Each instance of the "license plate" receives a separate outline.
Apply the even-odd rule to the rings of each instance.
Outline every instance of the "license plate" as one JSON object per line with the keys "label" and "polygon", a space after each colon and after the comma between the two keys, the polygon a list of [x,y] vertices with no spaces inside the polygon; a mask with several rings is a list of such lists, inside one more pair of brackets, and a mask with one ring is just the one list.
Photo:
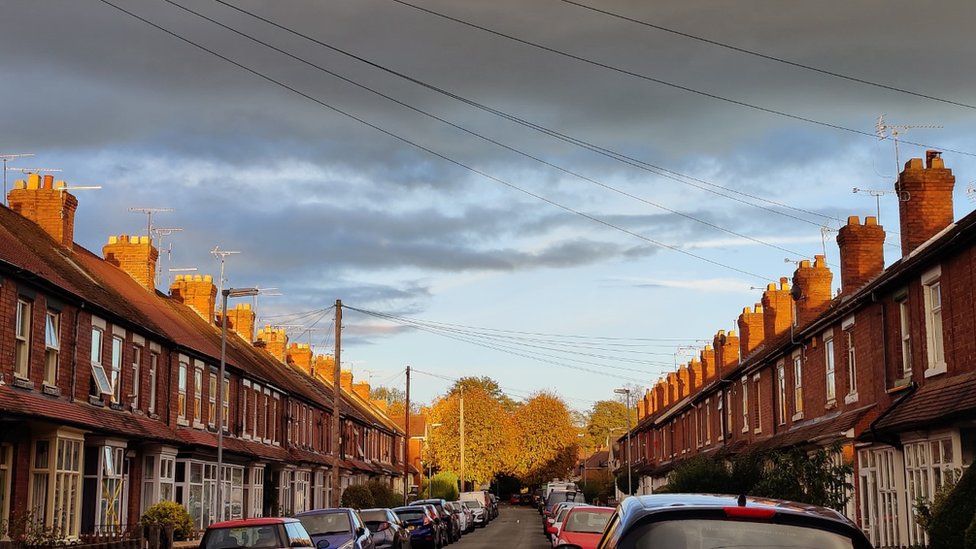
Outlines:
{"label": "license plate", "polygon": [[409,531],[413,531],[415,528],[415,526],[409,525],[411,526],[407,526],[407,530]]}

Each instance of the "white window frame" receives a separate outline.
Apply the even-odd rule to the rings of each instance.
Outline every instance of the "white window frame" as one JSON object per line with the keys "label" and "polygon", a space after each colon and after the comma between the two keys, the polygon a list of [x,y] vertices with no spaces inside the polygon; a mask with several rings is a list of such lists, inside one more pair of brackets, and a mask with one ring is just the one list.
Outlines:
{"label": "white window frame", "polygon": [[101,398],[105,395],[113,395],[111,382],[102,362],[103,354],[103,346],[105,330],[104,326],[95,325],[94,318],[93,320],[90,357],[91,361],[92,376],[95,387],[99,392],[98,396],[93,394],[91,396],[97,398]]}
{"label": "white window frame", "polygon": [[217,373],[210,371],[209,378],[208,405],[207,424],[209,428],[216,428],[217,404]]}
{"label": "white window frame", "polygon": [[123,383],[123,357],[124,341],[123,337],[117,334],[113,334],[112,341],[112,351],[110,369],[111,367],[110,381],[112,388],[112,399],[113,403],[121,403],[121,390]]}
{"label": "white window frame", "polygon": [[178,375],[178,386],[177,419],[178,423],[185,425],[187,424],[187,408],[188,404],[187,399],[187,378],[189,371],[189,361],[187,357],[181,355],[179,358]]}
{"label": "white window frame", "polygon": [[143,354],[143,350],[144,346],[134,342],[131,366],[131,378],[130,393],[128,397],[131,409],[135,410],[139,407],[139,403],[141,378],[141,365]]}
{"label": "white window frame", "polygon": [[229,412],[230,390],[230,380],[228,374],[225,373],[225,377],[222,381],[221,402],[221,425],[225,432],[229,430]]}
{"label": "white window frame", "polygon": [[9,517],[12,478],[12,445],[7,443],[0,443],[0,517],[0,521],[5,521]]}
{"label": "white window frame", "polygon": [[793,374],[794,388],[793,386],[794,410],[793,421],[797,421],[803,419],[804,415],[803,388],[803,357],[801,352],[793,355]]}
{"label": "white window frame", "polygon": [[781,360],[777,363],[778,391],[779,400],[778,407],[779,412],[778,425],[785,425],[788,413],[788,407],[785,370],[785,360]]}
{"label": "white window frame", "polygon": [[155,344],[150,344],[150,351],[149,378],[149,402],[146,410],[152,415],[157,414],[157,388],[159,365],[159,349],[155,348]]}
{"label": "white window frame", "polygon": [[749,381],[747,376],[743,376],[741,379],[742,399],[741,397],[742,411],[742,418],[743,422],[742,433],[748,433],[750,425],[749,420]]}
{"label": "white window frame", "polygon": [[833,331],[832,329],[824,332],[822,336],[824,351],[826,408],[832,408],[836,403],[836,376],[835,349]]}
{"label": "white window frame", "polygon": [[899,321],[901,334],[902,370],[902,378],[910,378],[912,374],[912,367],[911,324],[909,301],[907,291],[904,296],[895,300],[899,308]]}
{"label": "white window frame", "polygon": [[925,378],[945,373],[947,369],[945,351],[944,331],[942,310],[944,305],[944,297],[941,290],[941,266],[937,265],[922,275],[921,282],[923,290],[925,315],[928,364],[926,365]]}
{"label": "white window frame", "polygon": [[193,406],[192,410],[193,414],[193,426],[201,428],[203,427],[202,417],[203,403],[202,395],[203,391],[203,382],[204,378],[203,371],[203,366],[199,363],[195,363],[193,371]]}
{"label": "white window frame", "polygon": [[754,429],[754,433],[758,434],[762,432],[762,416],[761,387],[761,374],[757,372],[753,376],[752,380],[754,388],[754,396],[755,422],[756,426]]}
{"label": "white window frame", "polygon": [[60,349],[60,341],[61,315],[59,311],[52,309],[48,309],[46,314],[45,325],[45,359],[44,384],[53,387],[57,387]]}
{"label": "white window frame", "polygon": [[16,343],[14,367],[14,377],[18,379],[30,380],[30,357],[33,316],[33,301],[27,299],[19,296],[17,301],[15,329],[15,337]]}
{"label": "white window frame", "polygon": [[[68,540],[74,540],[78,538],[80,527],[84,446],[84,434],[78,431],[66,428],[61,428],[41,438],[35,439],[31,445],[30,466],[30,480],[28,484],[28,509],[37,523],[45,527],[53,529]],[[46,456],[38,453],[42,443],[46,449]]]}

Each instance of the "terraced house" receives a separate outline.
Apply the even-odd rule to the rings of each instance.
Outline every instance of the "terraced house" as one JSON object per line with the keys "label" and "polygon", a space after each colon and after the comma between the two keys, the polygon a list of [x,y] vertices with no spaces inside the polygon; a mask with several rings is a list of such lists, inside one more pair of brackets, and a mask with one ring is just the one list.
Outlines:
{"label": "terraced house", "polygon": [[666,482],[667,473],[683,460],[702,453],[734,454],[790,447],[814,450],[840,441],[844,452],[836,458],[854,461],[854,490],[848,512],[880,548],[926,544],[927,539],[913,519],[913,501],[931,496],[949,472],[970,466],[976,454],[976,213],[953,222],[953,175],[937,152],[929,151],[924,159],[909,159],[898,179],[900,256],[885,268],[885,232],[874,217],[851,217],[838,234],[840,274],[839,291],[824,256],[800,263],[790,278],[767,286],[759,303],[745,308],[738,318],[738,333],[719,331],[698,357],[654,384],[638,402],[640,421],[631,434],[632,467],[641,475],[641,492],[648,493]]}
{"label": "terraced house", "polygon": [[[185,504],[199,529],[220,517],[235,518],[291,513],[328,506],[333,499],[332,473],[339,468],[341,487],[377,478],[402,491],[403,433],[369,397],[369,384],[355,384],[347,371],[336,384],[332,356],[314,356],[308,347],[290,343],[284,331],[268,327],[255,332],[255,312],[246,304],[227,307],[226,374],[219,380],[223,313],[215,310],[218,290],[209,276],[178,277],[165,294],[155,289],[158,252],[148,237],[110,237],[99,255],[72,242],[77,200],[62,183],[33,175],[26,181],[18,181],[0,211],[0,520],[9,524],[26,516],[72,540],[94,532],[118,531],[135,522],[147,507],[164,499]],[[333,394],[340,390],[341,449],[332,447]],[[222,448],[223,478],[218,480],[218,445]]]}

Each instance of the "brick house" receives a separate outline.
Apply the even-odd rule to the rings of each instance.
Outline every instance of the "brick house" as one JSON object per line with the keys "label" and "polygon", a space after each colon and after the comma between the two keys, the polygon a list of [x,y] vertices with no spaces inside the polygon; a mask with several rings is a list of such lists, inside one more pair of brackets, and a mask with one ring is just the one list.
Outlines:
{"label": "brick house", "polygon": [[976,281],[976,212],[953,223],[952,191],[955,179],[937,152],[929,151],[924,159],[909,159],[895,186],[899,199],[901,257],[884,268],[885,232],[874,217],[851,217],[837,236],[841,269],[840,292],[832,293],[833,276],[823,256],[799,264],[792,277],[767,286],[759,303],[744,309],[738,320],[738,333],[719,331],[698,357],[652,385],[638,401],[641,419],[631,434],[633,469],[640,474],[642,494],[666,483],[667,473],[680,461],[701,453],[734,454],[791,447],[814,450],[840,441],[844,452],[836,458],[854,461],[854,491],[846,513],[858,522],[877,547],[900,547],[928,542],[913,518],[913,500],[930,497],[948,472],[970,466],[976,456]]}
{"label": "brick house", "polygon": [[[310,348],[290,343],[283,331],[266,328],[254,334],[255,314],[247,304],[228,306],[225,377],[218,383],[222,338],[220,311],[214,311],[218,292],[210,276],[177,277],[166,295],[154,288],[158,252],[148,237],[110,237],[100,256],[72,242],[77,199],[54,178],[31,175],[28,181],[18,181],[8,196],[9,207],[0,208],[0,522],[9,523],[26,515],[72,540],[95,532],[117,532],[134,523],[148,506],[166,499],[186,505],[199,529],[218,519],[262,516],[330,506],[334,468],[341,470],[341,487],[377,478],[402,491],[403,432],[368,398],[369,387],[354,387],[351,372],[341,380],[342,453],[332,447],[334,361],[328,356],[313,357]],[[223,505],[217,504],[217,446],[222,446]]]}

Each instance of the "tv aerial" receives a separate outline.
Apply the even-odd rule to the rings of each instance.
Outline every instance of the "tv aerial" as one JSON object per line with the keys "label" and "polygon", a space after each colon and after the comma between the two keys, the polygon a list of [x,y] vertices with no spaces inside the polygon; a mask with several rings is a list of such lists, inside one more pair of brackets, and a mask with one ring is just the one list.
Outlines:
{"label": "tv aerial", "polygon": [[900,172],[901,167],[899,157],[898,136],[907,132],[911,129],[943,129],[942,125],[892,125],[884,123],[884,114],[878,117],[876,128],[880,140],[885,140],[889,135],[893,138],[895,145],[895,151],[896,175]]}
{"label": "tv aerial", "polygon": [[0,160],[3,164],[3,180],[4,204],[6,204],[7,188],[7,181],[6,177],[7,167],[7,162],[17,158],[30,157],[34,156],[34,153],[0,153]]}

